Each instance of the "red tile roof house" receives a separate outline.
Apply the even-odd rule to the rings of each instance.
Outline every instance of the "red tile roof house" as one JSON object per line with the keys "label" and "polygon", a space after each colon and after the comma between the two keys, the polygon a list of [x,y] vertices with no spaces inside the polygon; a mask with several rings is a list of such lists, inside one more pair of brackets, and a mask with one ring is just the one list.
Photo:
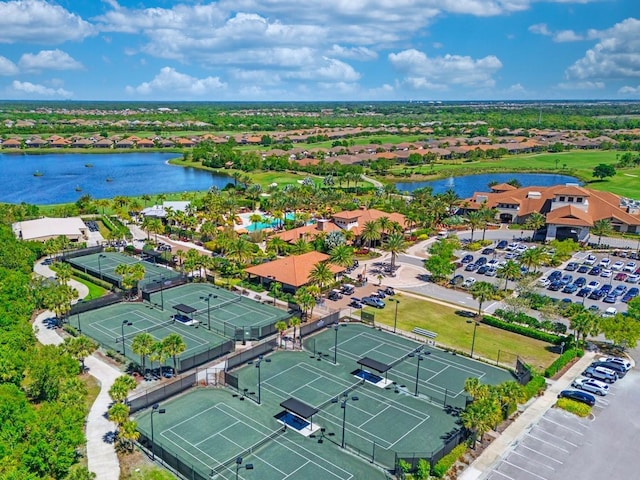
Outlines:
{"label": "red tile roof house", "polygon": [[477,192],[463,203],[462,211],[478,210],[483,204],[490,208],[496,208],[498,212],[497,216],[502,222],[523,224],[533,212],[538,212],[546,216],[546,240],[571,238],[577,241],[584,242],[589,241],[590,229],[596,221],[604,219],[610,221],[614,230],[619,232],[640,233],[640,201],[627,199],[611,193],[593,190],[573,184],[559,185],[547,187],[531,187],[515,188],[505,183],[492,187],[492,192]]}
{"label": "red tile roof house", "polygon": [[[310,283],[310,274],[317,263],[328,262],[330,256],[319,252],[315,251],[300,255],[294,255],[278,259],[244,269],[247,274],[258,278],[261,284],[268,288],[271,282],[277,281],[282,284],[282,291],[295,293],[297,289]],[[345,271],[344,267],[329,263],[329,266],[334,275],[336,279]]]}

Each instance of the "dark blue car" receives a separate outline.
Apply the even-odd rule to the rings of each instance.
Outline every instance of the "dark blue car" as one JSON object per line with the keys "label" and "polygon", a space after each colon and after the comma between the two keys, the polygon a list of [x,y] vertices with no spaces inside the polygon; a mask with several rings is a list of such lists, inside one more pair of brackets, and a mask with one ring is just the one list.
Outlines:
{"label": "dark blue car", "polygon": [[594,396],[588,393],[582,391],[576,390],[563,390],[558,394],[558,398],[566,398],[580,402],[586,404],[590,406],[595,406],[596,400]]}

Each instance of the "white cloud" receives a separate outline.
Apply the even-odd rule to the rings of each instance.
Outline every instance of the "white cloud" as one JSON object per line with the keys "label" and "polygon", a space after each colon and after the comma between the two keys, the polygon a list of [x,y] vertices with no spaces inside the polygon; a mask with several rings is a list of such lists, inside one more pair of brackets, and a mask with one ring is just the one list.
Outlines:
{"label": "white cloud", "polygon": [[579,41],[584,40],[584,37],[572,30],[565,30],[551,31],[548,26],[544,23],[531,25],[528,29],[530,33],[552,37],[553,41],[559,43]]}
{"label": "white cloud", "polygon": [[144,82],[136,87],[126,86],[126,92],[131,95],[137,94],[147,96],[158,95],[169,98],[200,97],[225,89],[227,85],[217,77],[196,78],[186,74],[181,73],[170,67],[164,67],[160,71],[150,82]]}
{"label": "white cloud", "polygon": [[585,53],[584,57],[580,59],[567,69],[566,74],[569,79],[578,80],[623,79],[640,77],[640,19],[628,18],[609,29],[601,31],[589,31],[590,38],[598,38],[599,42]]}
{"label": "white cloud", "polygon": [[564,82],[557,85],[558,88],[564,90],[599,90],[604,88],[605,86],[604,82],[596,82],[585,81],[581,82]]}
{"label": "white cloud", "polygon": [[452,86],[458,85],[478,87],[492,87],[495,83],[492,75],[502,68],[502,64],[498,58],[492,55],[478,59],[474,59],[468,56],[450,55],[430,58],[424,53],[414,49],[409,49],[396,53],[390,53],[389,58],[390,64],[405,75],[404,82],[416,89],[446,89]]}
{"label": "white cloud", "polygon": [[72,13],[60,6],[44,0],[14,0],[0,3],[0,43],[15,43],[22,42],[44,44],[57,44],[69,41],[81,40],[96,33],[94,27],[77,15]]}
{"label": "white cloud", "polygon": [[287,76],[291,78],[311,79],[315,79],[319,81],[340,82],[352,82],[360,79],[360,74],[348,64],[339,60],[326,57],[323,57],[317,65],[308,67],[295,72],[289,73]]}
{"label": "white cloud", "polygon": [[640,95],[640,84],[636,87],[628,86],[624,86],[619,89],[618,93],[625,95],[629,95],[633,96]]}
{"label": "white cloud", "polygon": [[27,53],[22,55],[18,64],[22,70],[29,71],[52,70],[79,70],[83,68],[82,64],[74,59],[67,53],[58,49],[53,50],[42,50],[36,54]]}
{"label": "white cloud", "polygon": [[52,88],[42,85],[29,82],[23,82],[14,80],[11,85],[14,91],[20,94],[27,94],[30,99],[36,97],[43,98],[71,98],[74,94],[62,88]]}
{"label": "white cloud", "polygon": [[531,25],[528,29],[528,31],[532,33],[547,36],[551,36],[552,32],[548,29],[548,26],[544,23],[539,23],[541,24],[537,24]]}
{"label": "white cloud", "polygon": [[5,76],[10,76],[18,74],[19,70],[17,66],[10,60],[3,56],[0,56],[0,75]]}
{"label": "white cloud", "polygon": [[360,60],[374,60],[378,58],[378,55],[375,51],[363,46],[357,47],[345,47],[340,45],[334,44],[329,51],[328,55],[332,57]]}

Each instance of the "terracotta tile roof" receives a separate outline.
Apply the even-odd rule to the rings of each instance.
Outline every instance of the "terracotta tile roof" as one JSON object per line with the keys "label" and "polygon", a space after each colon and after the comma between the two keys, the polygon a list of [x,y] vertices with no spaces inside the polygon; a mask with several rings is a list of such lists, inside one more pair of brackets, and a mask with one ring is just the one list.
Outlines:
{"label": "terracotta tile roof", "polygon": [[[330,257],[328,255],[314,251],[305,254],[285,257],[245,269],[247,273],[265,278],[272,278],[280,283],[299,287],[309,283],[309,276],[315,265],[318,263],[327,261]],[[331,270],[335,275],[346,269],[335,264],[329,264]]]}
{"label": "terracotta tile roof", "polygon": [[589,227],[593,226],[593,221],[590,214],[573,205],[567,205],[549,212],[546,216],[546,220],[548,224],[582,226],[587,226]]}
{"label": "terracotta tile roof", "polygon": [[560,195],[579,196],[588,197],[591,195],[587,189],[577,186],[567,185],[569,186],[557,187],[553,187],[554,195]]}
{"label": "terracotta tile roof", "polygon": [[276,233],[274,236],[276,236],[287,242],[293,243],[302,237],[307,237],[307,240],[311,240],[316,236],[322,233],[328,233],[334,231],[339,231],[342,229],[332,222],[325,222],[323,226],[324,230],[320,230],[317,228],[317,224],[308,225]]}
{"label": "terracotta tile roof", "polygon": [[517,188],[510,184],[506,183],[499,183],[501,184],[492,185],[494,186],[490,187],[492,191],[497,192],[501,192],[517,190]]}

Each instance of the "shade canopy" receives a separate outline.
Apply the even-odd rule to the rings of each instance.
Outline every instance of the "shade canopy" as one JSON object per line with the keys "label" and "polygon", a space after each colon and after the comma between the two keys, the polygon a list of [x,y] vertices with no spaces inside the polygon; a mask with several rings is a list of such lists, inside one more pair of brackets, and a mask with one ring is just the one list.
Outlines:
{"label": "shade canopy", "polygon": [[294,398],[290,398],[280,403],[280,406],[298,416],[302,418],[307,419],[311,417],[319,411],[318,409],[308,405]]}
{"label": "shade canopy", "polygon": [[364,357],[357,361],[358,365],[374,370],[381,373],[384,373],[391,369],[391,365],[386,364],[370,358],[368,357]]}

